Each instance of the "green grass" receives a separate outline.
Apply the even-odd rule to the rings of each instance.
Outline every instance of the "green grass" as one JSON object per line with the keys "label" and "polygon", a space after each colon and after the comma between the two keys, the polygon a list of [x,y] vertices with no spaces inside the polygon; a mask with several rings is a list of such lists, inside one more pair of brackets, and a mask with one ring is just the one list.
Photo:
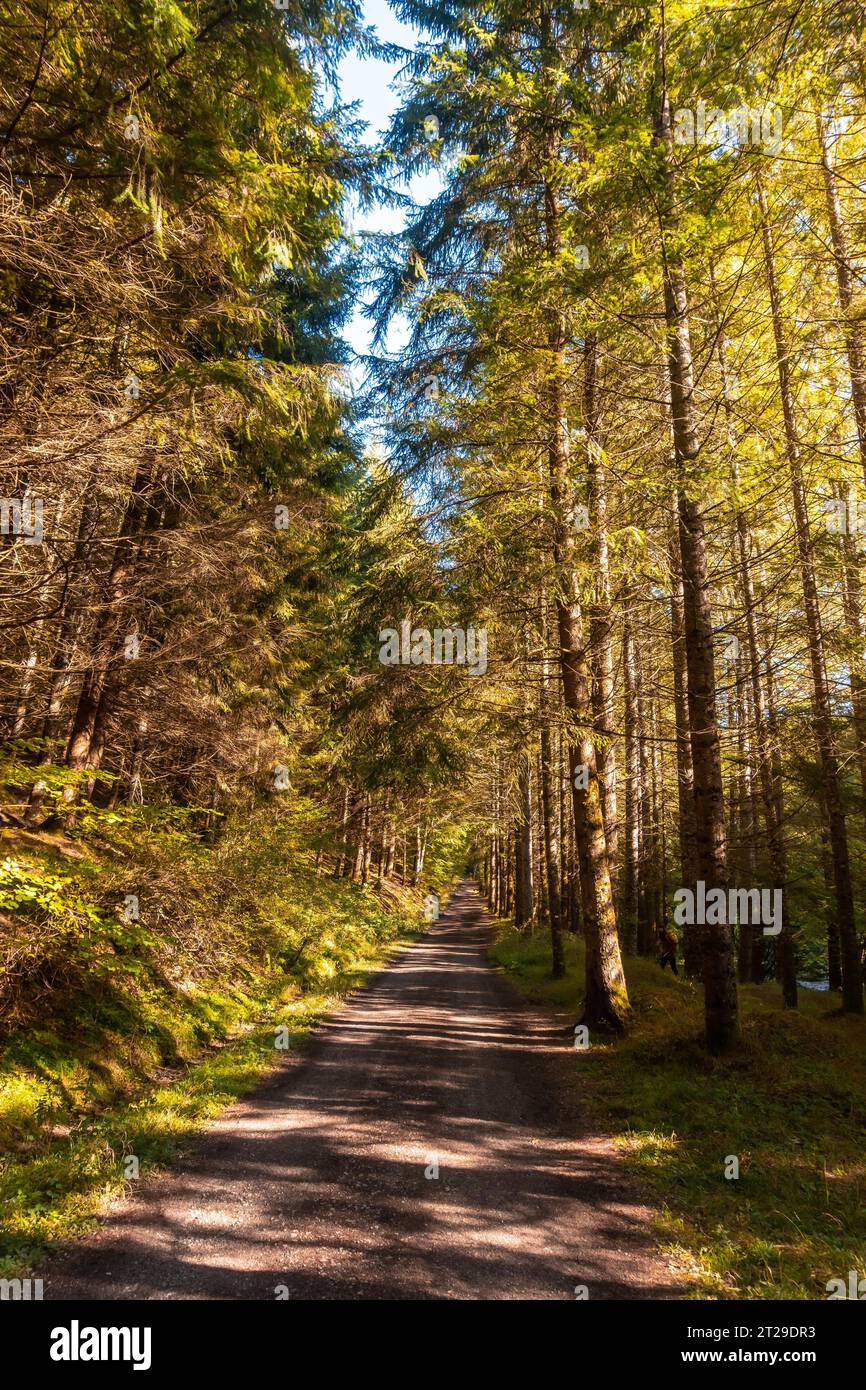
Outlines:
{"label": "green grass", "polygon": [[[126,1158],[136,1157],[140,1174],[171,1161],[182,1141],[252,1087],[283,1054],[275,1045],[276,1029],[286,1028],[291,1050],[300,1047],[318,1022],[423,928],[422,891],[394,884],[364,887],[317,872],[307,806],[300,802],[294,814],[238,822],[211,851],[187,840],[139,834],[140,859],[90,838],[2,835],[5,871],[0,898],[0,989],[5,1007],[0,1079],[0,1277],[17,1277],[33,1268],[49,1243],[79,1235],[129,1183]],[[126,925],[114,911],[118,882],[141,885],[141,921]],[[436,884],[447,895],[446,878]]]}
{"label": "green grass", "polygon": [[[419,934],[404,928],[403,934],[335,976],[327,991],[299,993],[294,982],[249,1001],[249,1016],[233,1025],[238,1035],[213,1044],[204,1054],[179,1064],[176,1078],[144,1077],[133,1090],[130,1072],[110,1050],[105,1038],[101,1069],[113,1076],[112,1094],[88,1109],[79,1102],[71,1125],[39,1124],[39,1111],[32,1108],[33,1090],[40,1088],[36,1063],[38,1039],[30,1053],[32,1066],[16,1068],[17,1084],[6,1084],[0,1126],[9,1133],[27,1115],[29,1139],[5,1155],[0,1169],[0,1208],[4,1212],[0,1242],[0,1277],[14,1277],[32,1269],[50,1243],[83,1234],[109,1203],[131,1185],[126,1172],[126,1156],[136,1156],[141,1174],[174,1161],[186,1139],[255,1085],[286,1053],[275,1048],[275,1030],[279,1025],[287,1028],[290,1052],[302,1047],[316,1026],[349,993],[362,985],[398,949],[405,946]],[[42,1053],[43,1086],[50,1094],[50,1084],[65,1070],[58,1058],[50,1070]],[[81,1060],[69,1066],[75,1071],[85,1067]]]}
{"label": "green grass", "polygon": [[[8,828],[0,836],[0,1277],[18,1277],[35,1267],[49,1244],[81,1234],[133,1180],[126,1160],[138,1160],[138,1175],[173,1160],[184,1140],[251,1088],[283,1054],[275,1045],[276,1029],[286,1028],[291,1049],[297,1049],[337,1003],[423,930],[423,893],[433,886],[445,899],[462,860],[461,833],[433,839],[424,887],[402,887],[395,880],[363,887],[317,869],[318,853],[331,844],[326,815],[314,803],[297,795],[288,803],[255,803],[226,822],[213,844],[203,842],[178,812],[149,806],[83,814],[74,836]],[[138,898],[139,914],[131,923],[119,909],[131,892]]]}
{"label": "green grass", "polygon": [[[840,1016],[835,998],[803,989],[799,1013],[782,1009],[776,984],[740,987],[743,1045],[730,1058],[712,1059],[702,1046],[702,990],[644,959],[626,963],[633,1015],[627,1036],[616,1042],[593,1036],[588,1050],[574,1052],[574,1081],[595,1124],[612,1136],[660,1210],[659,1232],[664,1246],[684,1270],[697,1298],[826,1299],[826,1281],[866,1267],[866,1019]],[[583,950],[580,940],[568,940],[566,979],[551,980],[549,944],[542,933],[526,938],[506,926],[492,954],[521,992],[543,1004],[576,1012],[581,990]],[[725,1179],[725,1162],[730,1154],[739,1158],[739,1179]]]}

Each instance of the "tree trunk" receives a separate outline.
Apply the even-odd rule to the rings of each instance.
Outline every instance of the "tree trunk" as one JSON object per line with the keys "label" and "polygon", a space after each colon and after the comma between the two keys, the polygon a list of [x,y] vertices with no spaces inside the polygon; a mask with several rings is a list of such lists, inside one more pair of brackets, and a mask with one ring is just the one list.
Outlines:
{"label": "tree trunk", "polygon": [[[847,658],[854,730],[856,737],[864,816],[866,818],[866,660],[866,624],[864,620],[862,587],[860,577],[858,545],[847,525],[842,535],[842,582],[843,608],[847,632]],[[840,481],[839,494],[845,503],[846,515],[850,517],[853,500],[852,490],[848,484]]]}
{"label": "tree trunk", "polygon": [[518,774],[518,793],[519,805],[515,849],[516,890],[515,897],[515,924],[518,929],[530,931],[533,923],[533,867],[531,781],[531,765],[528,753],[524,751],[520,756]]}
{"label": "tree trunk", "polygon": [[852,400],[863,474],[866,481],[866,349],[863,342],[861,320],[851,314],[855,284],[850,251],[839,197],[837,180],[831,157],[828,131],[823,117],[819,114],[816,118],[826,203],[838,290],[844,340],[849,367]]}
{"label": "tree trunk", "polygon": [[625,834],[622,899],[622,931],[623,948],[629,956],[636,954],[638,947],[639,884],[640,878],[640,771],[637,696],[637,674],[635,644],[630,602],[627,598],[623,618],[624,722],[625,746]]}
{"label": "tree trunk", "polygon": [[607,525],[607,489],[600,443],[596,384],[599,347],[594,333],[587,337],[584,356],[584,387],[583,400],[587,445],[587,469],[592,568],[594,573],[595,592],[589,612],[589,622],[594,724],[600,745],[597,753],[601,796],[609,865],[614,873],[618,851],[617,771],[616,766],[612,622]]}
{"label": "tree trunk", "polygon": [[[696,486],[695,465],[699,453],[689,309],[685,275],[678,249],[673,142],[668,93],[663,89],[656,133],[661,146],[664,203],[661,220],[665,315],[668,332],[668,363],[677,483],[689,721],[695,792],[696,868],[707,889],[727,889],[727,865],[719,733],[717,721],[712,622],[710,605],[706,538],[702,513],[693,495]],[[711,1051],[720,1053],[735,1045],[739,1035],[736,975],[731,927],[728,923],[704,924],[702,935],[706,1041]]]}
{"label": "tree trunk", "polygon": [[[65,761],[70,770],[80,771],[98,769],[107,705],[106,697],[112,664],[117,658],[123,620],[123,609],[131,587],[137,552],[136,539],[147,512],[147,500],[153,464],[149,459],[139,469],[128,497],[118,539],[106,585],[106,597],[98,615],[92,655],[80,692],[69,735]],[[63,800],[71,805],[77,799],[77,783],[64,788]]]}
{"label": "tree trunk", "polygon": [[[696,839],[694,784],[694,773],[689,729],[683,586],[682,580],[677,499],[675,491],[671,493],[672,523],[669,532],[668,555],[671,580],[671,633],[678,786],[678,823],[681,873],[680,885],[695,891],[698,877]],[[683,929],[683,968],[687,978],[702,978],[701,930],[698,926],[686,924]]]}
{"label": "tree trunk", "polygon": [[[774,249],[765,190],[759,180],[758,189],[766,274],[771,308],[784,427],[794,511],[812,679],[814,724],[820,753],[829,825],[843,969],[843,1007],[850,1012],[863,1013],[863,986],[855,920],[846,825],[841,795],[837,755],[829,690],[824,659],[824,643],[812,544],[789,367],[789,355],[783,320]],[[788,975],[794,974],[793,962],[785,960],[784,967]]]}
{"label": "tree trunk", "polygon": [[[559,311],[548,310],[549,394],[548,441],[549,491],[553,524],[553,552],[557,631],[565,708],[572,721],[569,727],[569,763],[586,943],[586,982],[583,1018],[588,1025],[622,1029],[628,1008],[627,988],[621,960],[594,743],[592,737],[591,680],[585,645],[577,575],[575,516],[569,464],[569,434],[563,382],[565,371],[565,328]],[[557,187],[548,178],[545,183],[545,226],[548,254],[556,265],[562,252],[560,200]],[[548,152],[552,168],[559,154],[554,141]]]}
{"label": "tree trunk", "polygon": [[[765,712],[766,708],[762,686],[757,624],[756,603],[751,561],[751,542],[747,519],[738,501],[740,476],[733,426],[733,402],[727,356],[727,342],[718,306],[716,301],[717,348],[725,410],[727,419],[741,595],[746,617],[746,632],[757,745],[759,774],[773,889],[782,892],[782,922],[777,947],[784,1002],[789,1007],[797,1007],[797,988],[793,937],[788,905],[787,850],[785,843],[781,778],[776,778]],[[754,931],[751,935],[749,962],[751,976],[755,976],[755,963],[759,956],[761,964],[756,977],[763,979],[764,938],[762,932]],[[741,971],[745,963],[742,948],[740,954]]]}
{"label": "tree trunk", "polygon": [[549,673],[545,654],[543,665],[540,746],[541,800],[549,920],[551,937],[553,978],[562,978],[565,972],[564,952],[562,932],[560,842],[558,830],[558,800],[556,796],[552,760],[552,742],[549,721],[551,710]]}

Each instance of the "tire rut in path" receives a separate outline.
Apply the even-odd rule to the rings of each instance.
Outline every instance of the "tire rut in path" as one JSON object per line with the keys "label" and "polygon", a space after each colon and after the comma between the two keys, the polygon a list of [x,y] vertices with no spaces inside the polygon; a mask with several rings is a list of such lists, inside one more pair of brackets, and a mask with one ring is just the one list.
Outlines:
{"label": "tire rut in path", "polygon": [[255,1092],[226,1111],[172,1168],[143,1180],[92,1235],[69,1245],[46,1262],[45,1297],[92,1299],[274,1299],[277,1286],[286,1285],[290,1299],[574,1299],[577,1285],[587,1285],[589,1298],[677,1298],[684,1290],[656,1249],[650,1230],[651,1213],[634,1193],[609,1142],[589,1134],[574,1097],[574,1058],[560,1024],[526,1005],[485,957],[491,926],[474,885],[462,883],[438,923],[329,1018],[304,1054],[279,1066]]}

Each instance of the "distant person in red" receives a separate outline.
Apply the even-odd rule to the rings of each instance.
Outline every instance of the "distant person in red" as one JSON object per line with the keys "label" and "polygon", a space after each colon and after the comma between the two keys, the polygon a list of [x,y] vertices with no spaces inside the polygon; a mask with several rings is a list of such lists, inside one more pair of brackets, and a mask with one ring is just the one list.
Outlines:
{"label": "distant person in red", "polygon": [[674,933],[665,927],[658,927],[657,934],[660,951],[659,963],[663,970],[666,965],[670,965],[672,972],[678,976],[676,957],[678,946],[678,939]]}

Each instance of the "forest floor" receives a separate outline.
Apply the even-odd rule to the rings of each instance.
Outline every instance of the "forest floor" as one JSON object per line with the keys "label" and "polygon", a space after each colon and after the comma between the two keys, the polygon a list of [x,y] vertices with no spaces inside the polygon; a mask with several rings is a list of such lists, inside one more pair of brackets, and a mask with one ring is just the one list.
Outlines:
{"label": "forest floor", "polygon": [[656,1247],[653,1218],[611,1143],[595,1134],[573,1085],[574,1057],[562,1020],[523,1001],[489,959],[490,921],[474,887],[462,884],[438,923],[325,1022],[302,1055],[289,1055],[247,1099],[226,1109],[172,1169],[140,1179],[95,1232],[51,1255],[42,1270],[46,1297],[99,1299],[214,1298],[488,1299],[673,1298],[684,1296],[685,1283]]}
{"label": "forest floor", "polygon": [[[866,1275],[866,1019],[841,1015],[837,996],[802,989],[798,1012],[783,1009],[777,983],[740,986],[742,1046],[726,1059],[711,1059],[703,1046],[702,988],[662,970],[654,960],[630,959],[625,962],[633,1011],[627,1037],[615,1042],[594,1036],[587,1050],[572,1050],[571,1084],[600,1131],[611,1135],[645,1191],[662,1207],[665,1248],[691,1271],[691,1297],[734,1299],[826,1299],[828,1280],[847,1279],[849,1269]],[[574,1021],[583,978],[583,943],[568,936],[566,978],[550,979],[550,940],[544,931],[525,936],[504,925],[492,954],[526,997],[553,1010],[570,1009]]]}

